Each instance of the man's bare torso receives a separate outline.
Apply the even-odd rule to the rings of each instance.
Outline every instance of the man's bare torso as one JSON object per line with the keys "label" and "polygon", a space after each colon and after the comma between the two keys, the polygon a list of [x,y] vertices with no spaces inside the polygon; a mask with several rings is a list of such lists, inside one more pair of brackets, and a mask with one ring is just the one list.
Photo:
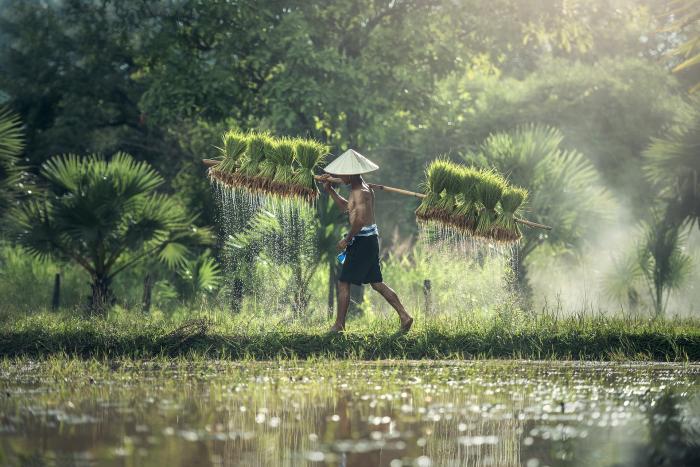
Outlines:
{"label": "man's bare torso", "polygon": [[351,226],[359,225],[364,226],[375,224],[374,205],[374,194],[372,189],[364,182],[362,185],[352,189],[348,201],[348,207],[349,219]]}

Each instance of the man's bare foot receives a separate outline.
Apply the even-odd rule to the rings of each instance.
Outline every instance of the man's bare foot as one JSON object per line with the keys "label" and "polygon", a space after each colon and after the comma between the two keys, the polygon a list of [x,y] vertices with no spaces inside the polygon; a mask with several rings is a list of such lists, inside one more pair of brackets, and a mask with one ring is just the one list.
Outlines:
{"label": "man's bare foot", "polygon": [[345,331],[344,327],[339,326],[336,324],[331,327],[329,331],[330,334],[339,334],[345,332]]}
{"label": "man's bare foot", "polygon": [[410,329],[413,323],[413,319],[411,316],[407,316],[405,319],[401,319],[401,332],[405,333],[409,332]]}

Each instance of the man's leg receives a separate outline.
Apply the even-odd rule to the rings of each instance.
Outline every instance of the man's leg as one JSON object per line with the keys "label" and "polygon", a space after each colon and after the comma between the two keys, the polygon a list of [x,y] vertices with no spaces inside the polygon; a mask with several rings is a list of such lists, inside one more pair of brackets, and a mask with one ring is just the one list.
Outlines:
{"label": "man's leg", "polygon": [[406,332],[409,330],[413,322],[413,318],[407,313],[395,291],[382,282],[371,283],[372,288],[380,293],[397,312],[401,322],[401,329]]}
{"label": "man's leg", "polygon": [[350,282],[339,281],[337,282],[338,290],[338,309],[335,323],[330,330],[338,332],[344,330],[346,315],[348,310],[350,299]]}

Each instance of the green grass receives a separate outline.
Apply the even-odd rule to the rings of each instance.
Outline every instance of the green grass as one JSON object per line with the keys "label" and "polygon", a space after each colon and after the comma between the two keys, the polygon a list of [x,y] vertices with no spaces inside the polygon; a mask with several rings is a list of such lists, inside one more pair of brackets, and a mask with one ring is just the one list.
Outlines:
{"label": "green grass", "polygon": [[145,358],[160,356],[197,355],[213,358],[258,359],[327,357],[369,359],[432,359],[461,358],[696,361],[700,360],[700,324],[695,320],[654,321],[642,319],[583,314],[567,317],[546,313],[519,318],[506,312],[496,313],[490,318],[416,316],[416,324],[408,335],[396,334],[398,323],[395,319],[356,319],[348,323],[348,332],[339,336],[325,334],[330,323],[314,323],[279,317],[262,318],[245,314],[234,316],[221,312],[180,313],[170,317],[161,314],[143,315],[135,312],[115,311],[105,318],[82,318],[66,312],[58,313],[43,312],[21,317],[4,317],[0,330],[0,356],[46,356],[62,354],[84,357],[99,356]]}

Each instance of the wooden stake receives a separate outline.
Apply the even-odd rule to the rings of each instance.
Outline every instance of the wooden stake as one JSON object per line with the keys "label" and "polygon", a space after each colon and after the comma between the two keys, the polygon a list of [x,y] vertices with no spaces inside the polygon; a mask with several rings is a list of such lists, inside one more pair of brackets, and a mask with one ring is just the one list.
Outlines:
{"label": "wooden stake", "polygon": [[[388,186],[379,184],[369,183],[367,184],[374,189],[410,196],[411,196],[421,199],[428,197],[425,194]],[[552,227],[527,220],[522,218],[514,217],[514,221],[529,227],[547,230],[552,230]],[[203,159],[202,161],[204,165],[211,168],[219,164],[221,161],[209,159]],[[331,177],[325,179],[333,183],[343,183],[342,179]],[[313,176],[316,180],[320,180],[322,176],[317,175]]]}

